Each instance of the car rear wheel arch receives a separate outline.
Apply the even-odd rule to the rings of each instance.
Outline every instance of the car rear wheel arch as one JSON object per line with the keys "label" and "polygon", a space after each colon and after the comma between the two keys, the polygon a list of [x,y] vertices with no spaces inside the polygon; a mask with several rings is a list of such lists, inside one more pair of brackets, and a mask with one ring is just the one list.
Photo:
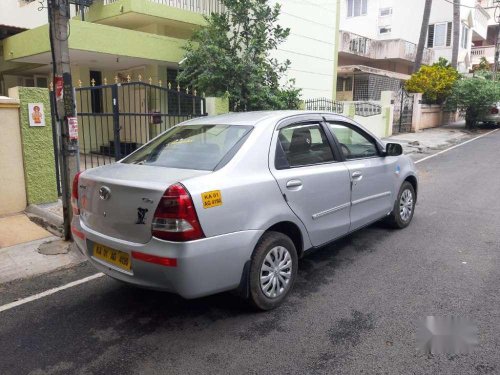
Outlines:
{"label": "car rear wheel arch", "polygon": [[269,232],[270,231],[282,233],[290,238],[294,244],[297,252],[297,256],[300,258],[303,252],[304,248],[303,236],[301,231],[299,227],[295,223],[288,221],[283,221],[278,223],[277,223],[268,228],[265,232]]}

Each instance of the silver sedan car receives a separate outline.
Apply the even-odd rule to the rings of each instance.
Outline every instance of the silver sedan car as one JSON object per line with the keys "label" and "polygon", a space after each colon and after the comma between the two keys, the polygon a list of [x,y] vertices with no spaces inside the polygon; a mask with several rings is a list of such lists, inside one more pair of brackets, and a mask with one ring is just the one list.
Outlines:
{"label": "silver sedan car", "polygon": [[413,161],[403,154],[400,144],[384,144],[367,130],[347,118],[329,113],[294,111],[251,112],[192,119],[173,127],[117,163],[88,170],[76,176],[73,185],[73,232],[77,245],[97,269],[114,278],[138,286],[174,292],[186,298],[194,298],[235,289],[257,308],[267,310],[278,306],[289,294],[297,277],[298,259],[315,249],[381,219],[396,228],[405,228],[412,221],[417,197],[417,177]]}

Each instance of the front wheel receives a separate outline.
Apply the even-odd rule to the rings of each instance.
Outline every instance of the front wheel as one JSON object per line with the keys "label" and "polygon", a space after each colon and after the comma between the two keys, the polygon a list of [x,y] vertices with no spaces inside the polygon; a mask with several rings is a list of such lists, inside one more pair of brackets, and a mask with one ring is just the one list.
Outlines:
{"label": "front wheel", "polygon": [[415,208],[416,196],[415,191],[412,184],[405,180],[402,185],[398,194],[398,196],[395,202],[393,210],[387,219],[388,223],[394,228],[399,229],[403,229],[409,225],[413,217]]}
{"label": "front wheel", "polygon": [[296,278],[298,266],[298,259],[296,249],[291,239],[287,236],[278,232],[266,232],[259,241],[252,256],[249,275],[249,281],[250,289],[249,302],[255,307],[261,310],[270,310],[276,308],[286,299],[292,288]]}

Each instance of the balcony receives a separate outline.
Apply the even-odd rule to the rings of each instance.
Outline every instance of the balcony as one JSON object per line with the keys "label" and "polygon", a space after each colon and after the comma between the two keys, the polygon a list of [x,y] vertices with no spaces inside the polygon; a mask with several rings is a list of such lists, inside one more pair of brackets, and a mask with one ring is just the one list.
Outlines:
{"label": "balcony", "polygon": [[487,31],[489,22],[491,17],[487,10],[478,4],[474,10],[474,25],[473,30],[474,36],[473,40],[479,40],[477,39],[485,40],[487,37]]}
{"label": "balcony", "polygon": [[[401,39],[381,40],[375,40],[368,38],[346,31],[340,31],[340,41],[339,52],[358,56],[366,59],[377,60],[400,60],[408,62],[415,62],[417,46],[413,43]],[[434,59],[434,51],[425,47],[424,51],[422,63],[428,65],[433,63]]]}
{"label": "balcony", "polygon": [[[210,15],[212,13],[221,13],[225,11],[224,5],[217,0],[146,0],[153,3],[154,3],[189,11],[198,13],[206,15]],[[103,0],[104,5],[112,4],[121,1],[119,0]]]}
{"label": "balcony", "polygon": [[489,26],[494,25],[496,24],[495,17],[495,11],[496,7],[500,5],[500,1],[496,0],[479,0],[478,5],[479,6],[483,8],[486,13],[488,13],[489,17],[488,24]]}
{"label": "balcony", "polygon": [[472,64],[474,65],[479,64],[482,57],[485,57],[490,64],[494,64],[495,50],[495,46],[491,45],[493,46],[486,46],[472,47],[471,52],[472,60]]}
{"label": "balcony", "polygon": [[85,15],[85,21],[127,29],[135,30],[183,39],[189,38],[195,29],[205,24],[205,16],[215,12],[225,12],[225,7],[217,0],[95,0]]}

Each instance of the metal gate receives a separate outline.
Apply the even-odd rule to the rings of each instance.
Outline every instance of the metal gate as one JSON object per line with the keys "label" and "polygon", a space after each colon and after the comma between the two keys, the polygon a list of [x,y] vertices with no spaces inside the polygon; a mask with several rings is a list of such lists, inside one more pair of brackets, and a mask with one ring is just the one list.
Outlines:
{"label": "metal gate", "polygon": [[413,106],[414,100],[413,95],[409,93],[402,86],[399,91],[395,94],[394,103],[393,133],[393,134],[398,133],[409,132],[411,131],[413,112]]}
{"label": "metal gate", "polygon": [[181,122],[194,117],[206,116],[206,103],[205,98],[185,91],[171,89],[142,82],[128,82],[76,88],[76,100],[79,128],[79,136],[81,164],[85,169],[111,163],[124,157],[167,129]]}

